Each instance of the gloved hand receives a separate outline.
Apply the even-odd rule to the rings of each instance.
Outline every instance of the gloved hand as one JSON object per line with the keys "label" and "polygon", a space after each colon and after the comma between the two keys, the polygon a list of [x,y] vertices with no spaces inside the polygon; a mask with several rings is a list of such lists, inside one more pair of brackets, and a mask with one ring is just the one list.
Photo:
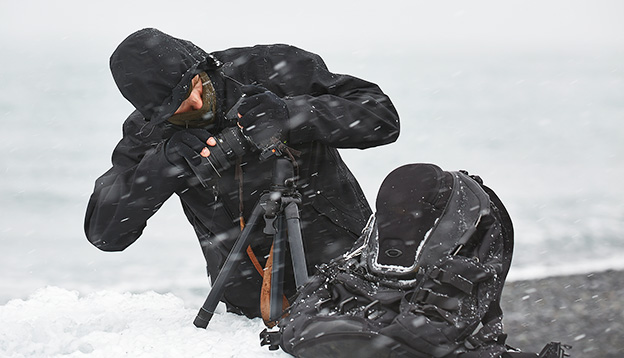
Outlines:
{"label": "gloved hand", "polygon": [[289,113],[285,102],[274,93],[261,86],[253,85],[246,85],[241,88],[244,96],[238,109],[239,117],[239,124],[242,126],[244,134],[250,138],[254,145],[262,150],[271,144],[273,138],[282,141],[287,137]]}
{"label": "gloved hand", "polygon": [[[212,135],[207,131],[203,129],[189,129],[175,132],[165,145],[165,156],[169,162],[177,166],[185,169],[192,165],[196,166],[200,165],[202,161],[202,157],[207,157],[209,154],[208,146],[213,146],[216,144]],[[212,138],[210,142],[208,140]]]}

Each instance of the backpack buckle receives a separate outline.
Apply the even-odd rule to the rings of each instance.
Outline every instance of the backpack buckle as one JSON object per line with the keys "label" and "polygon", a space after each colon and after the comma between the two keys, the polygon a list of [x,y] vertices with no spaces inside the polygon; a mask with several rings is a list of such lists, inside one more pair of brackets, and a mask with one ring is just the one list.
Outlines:
{"label": "backpack buckle", "polygon": [[273,351],[274,350],[278,350],[280,347],[280,341],[281,335],[280,331],[275,331],[269,332],[267,328],[265,328],[260,334],[260,344],[261,346],[268,345],[269,350]]}

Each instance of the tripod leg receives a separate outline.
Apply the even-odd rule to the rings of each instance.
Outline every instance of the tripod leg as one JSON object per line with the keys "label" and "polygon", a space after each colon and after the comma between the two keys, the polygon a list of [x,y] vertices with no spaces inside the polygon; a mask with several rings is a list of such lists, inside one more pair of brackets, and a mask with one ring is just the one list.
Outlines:
{"label": "tripod leg", "polygon": [[286,206],[284,210],[286,218],[288,230],[288,236],[295,279],[295,283],[298,289],[299,288],[307,283],[309,279],[301,232],[299,210],[297,205],[295,202],[291,202]]}
{"label": "tripod leg", "polygon": [[215,309],[223,295],[227,282],[230,278],[232,273],[238,266],[244,256],[245,250],[250,243],[252,238],[250,234],[253,228],[254,228],[264,212],[263,208],[258,204],[256,204],[249,221],[240,235],[237,239],[233,247],[227,257],[217,277],[212,286],[209,294],[194,321],[194,325],[199,328],[206,328],[214,313]]}
{"label": "tripod leg", "polygon": [[284,278],[286,242],[285,235],[285,231],[286,227],[284,222],[284,218],[282,214],[279,214],[277,221],[277,231],[274,237],[273,250],[273,260],[270,295],[270,312],[269,317],[271,321],[277,321],[281,317],[283,310],[283,284]]}

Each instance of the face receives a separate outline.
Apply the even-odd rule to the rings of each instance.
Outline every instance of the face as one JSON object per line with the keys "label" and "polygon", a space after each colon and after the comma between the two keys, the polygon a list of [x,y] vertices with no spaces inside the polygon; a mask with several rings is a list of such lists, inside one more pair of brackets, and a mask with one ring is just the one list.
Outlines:
{"label": "face", "polygon": [[189,112],[200,109],[203,105],[202,94],[203,96],[203,87],[201,79],[199,75],[196,75],[192,80],[192,87],[190,95],[185,99],[177,110],[174,114],[184,113]]}

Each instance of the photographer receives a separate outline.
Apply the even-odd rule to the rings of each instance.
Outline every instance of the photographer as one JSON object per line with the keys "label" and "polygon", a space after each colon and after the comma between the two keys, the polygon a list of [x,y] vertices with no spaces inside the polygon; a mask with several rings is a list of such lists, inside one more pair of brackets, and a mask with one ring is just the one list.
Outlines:
{"label": "photographer", "polygon": [[[104,251],[121,251],[138,239],[150,218],[173,193],[179,196],[186,216],[197,233],[207,264],[209,275],[214,279],[261,194],[270,187],[273,161],[266,159],[275,148],[296,159],[297,186],[302,194],[301,225],[309,273],[318,264],[326,262],[350,249],[372,212],[357,182],[340,157],[337,148],[365,148],[394,142],[400,133],[398,116],[390,100],[376,85],[351,76],[330,73],[319,56],[291,46],[277,45],[234,48],[209,54],[188,41],[172,37],[155,29],[143,29],[132,34],[121,43],[110,58],[111,72],[120,91],[136,108],[123,124],[123,137],[113,152],[111,169],[96,180],[94,191],[89,201],[85,221],[86,236],[93,245]],[[223,298],[229,310],[250,317],[260,317],[261,270],[271,249],[260,228],[245,258],[232,278]],[[287,298],[295,293],[292,271],[287,264],[285,290]]]}

